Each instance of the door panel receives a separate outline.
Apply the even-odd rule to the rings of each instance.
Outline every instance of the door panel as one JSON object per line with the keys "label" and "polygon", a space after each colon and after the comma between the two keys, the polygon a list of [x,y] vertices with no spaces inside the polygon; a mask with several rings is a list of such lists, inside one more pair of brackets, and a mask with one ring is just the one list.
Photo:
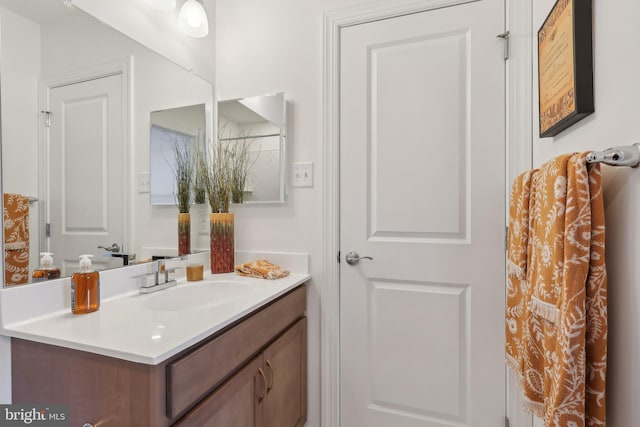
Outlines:
{"label": "door panel", "polygon": [[[466,397],[464,391],[468,386],[466,343],[466,323],[468,300],[467,286],[448,286],[433,283],[383,280],[371,279],[368,284],[367,322],[370,326],[368,341],[368,352],[371,356],[369,377],[372,403],[380,410],[395,411],[426,416],[435,416],[458,421],[464,413]],[[447,328],[421,327],[417,325],[441,325],[453,325]],[[427,400],[423,396],[430,395],[434,388],[440,392]],[[415,382],[416,378],[429,379],[423,382]]]}
{"label": "door panel", "polygon": [[370,258],[351,266],[343,260],[340,267],[340,359],[341,425],[346,426],[380,427],[493,426],[504,422],[503,308],[504,304],[504,164],[505,142],[503,45],[494,37],[503,30],[503,3],[486,0],[342,28],[340,41],[340,253],[355,251]]}
{"label": "door panel", "polygon": [[113,266],[114,259],[103,256],[105,252],[97,247],[117,243],[122,247],[124,240],[124,214],[126,203],[126,194],[123,190],[126,168],[122,161],[125,157],[122,74],[111,76],[50,89],[51,128],[50,133],[50,149],[49,202],[51,230],[50,248],[65,277],[78,270],[78,254],[94,254],[93,263],[95,270]]}
{"label": "door panel", "polygon": [[[464,237],[466,220],[465,199],[466,190],[465,165],[468,142],[467,134],[469,115],[466,108],[468,88],[468,31],[427,35],[418,39],[398,40],[369,47],[368,70],[370,83],[367,109],[371,111],[368,131],[371,136],[366,149],[371,153],[367,167],[369,171],[371,230],[372,237],[415,238],[442,237],[447,236]],[[438,186],[419,185],[438,182]],[[408,201],[412,209],[406,209]]]}

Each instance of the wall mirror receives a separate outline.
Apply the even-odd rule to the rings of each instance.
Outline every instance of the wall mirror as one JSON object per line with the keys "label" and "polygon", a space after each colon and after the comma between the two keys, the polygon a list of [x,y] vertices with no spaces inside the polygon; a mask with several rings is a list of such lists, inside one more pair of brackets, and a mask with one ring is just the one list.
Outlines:
{"label": "wall mirror", "polygon": [[152,205],[175,205],[176,184],[174,172],[175,168],[175,145],[180,146],[182,150],[200,143],[202,152],[204,152],[206,139],[205,104],[191,105],[151,112],[150,120],[151,124],[150,135],[150,200]]}
{"label": "wall mirror", "polygon": [[249,151],[249,163],[251,167],[245,188],[245,203],[284,203],[286,195],[286,101],[283,93],[272,94],[218,102],[218,142],[225,144],[247,144]]}
{"label": "wall mirror", "polygon": [[[5,285],[28,283],[39,263],[40,252],[53,252],[55,262],[65,277],[77,270],[79,254],[94,254],[93,263],[96,269],[121,267],[126,257],[137,253],[146,244],[166,245],[169,239],[160,232],[174,216],[174,208],[149,205],[150,191],[139,186],[138,178],[150,173],[150,116],[152,111],[163,111],[177,106],[204,105],[205,123],[202,127],[210,130],[213,122],[213,88],[212,84],[76,8],[64,6],[62,1],[40,0],[0,0],[0,76],[2,179],[3,194],[16,196],[11,207],[17,217],[28,213],[28,221],[5,221]],[[119,251],[114,255],[97,246],[111,247],[115,243]]]}

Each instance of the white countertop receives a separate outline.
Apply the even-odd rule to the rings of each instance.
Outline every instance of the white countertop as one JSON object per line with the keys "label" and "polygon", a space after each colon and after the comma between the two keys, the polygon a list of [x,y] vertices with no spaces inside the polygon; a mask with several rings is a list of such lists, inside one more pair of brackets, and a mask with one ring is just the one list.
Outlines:
{"label": "white countertop", "polygon": [[[283,279],[269,280],[241,277],[229,272],[229,274],[207,275],[201,282],[187,282],[181,279],[176,286],[150,294],[126,293],[103,301],[98,312],[75,316],[67,309],[24,320],[2,324],[2,334],[13,337],[80,350],[145,364],[158,364],[207,337],[310,279],[309,274],[292,274]],[[189,303],[193,298],[193,306]]]}

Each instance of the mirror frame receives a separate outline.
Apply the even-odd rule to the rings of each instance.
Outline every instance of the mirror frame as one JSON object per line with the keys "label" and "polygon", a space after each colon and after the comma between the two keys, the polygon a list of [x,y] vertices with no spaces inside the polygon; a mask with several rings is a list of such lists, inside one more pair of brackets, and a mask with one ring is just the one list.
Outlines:
{"label": "mirror frame", "polygon": [[[241,204],[255,205],[285,204],[287,196],[287,158],[286,154],[287,138],[287,101],[285,97],[285,93],[283,91],[261,95],[223,100],[216,101],[217,108],[216,115],[216,124],[217,132],[216,143],[230,139],[224,138],[220,138],[220,104],[238,102],[254,98],[267,97],[281,97],[282,105],[282,123],[278,126],[272,125],[279,128],[279,144],[280,148],[279,157],[279,181],[278,185],[279,193],[279,198],[271,200],[246,200]],[[264,121],[269,121],[266,117]]]}

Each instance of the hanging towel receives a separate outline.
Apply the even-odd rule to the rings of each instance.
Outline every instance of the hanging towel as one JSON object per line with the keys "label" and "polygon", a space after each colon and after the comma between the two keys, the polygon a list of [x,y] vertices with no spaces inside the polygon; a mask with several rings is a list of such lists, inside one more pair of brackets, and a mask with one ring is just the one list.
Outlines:
{"label": "hanging towel", "polygon": [[235,271],[238,275],[251,277],[268,279],[272,280],[285,277],[289,275],[289,271],[284,270],[280,267],[265,260],[256,260],[258,261],[253,261],[243,264],[235,266]]}
{"label": "hanging towel", "polygon": [[505,348],[506,362],[519,379],[521,378],[522,346],[522,335],[527,287],[526,279],[528,246],[530,189],[531,179],[534,169],[523,173],[515,179],[511,189],[509,212],[508,243],[508,276],[506,304],[506,329],[505,333],[506,341]]}
{"label": "hanging towel", "polygon": [[586,166],[585,153],[560,156],[545,164],[534,175],[531,183],[527,278],[527,289],[522,354],[522,380],[527,408],[544,417],[546,427],[557,426],[605,426],[606,319],[606,273],[604,261],[604,214],[600,170],[598,164]]}
{"label": "hanging towel", "polygon": [[[589,269],[586,290],[586,318],[587,322],[586,333],[586,395],[585,410],[587,427],[606,425],[606,402],[605,398],[606,382],[608,318],[607,305],[607,277],[605,259],[605,213],[600,164],[588,164],[589,191],[591,202],[591,236]],[[588,153],[584,153],[580,160],[584,161]]]}
{"label": "hanging towel", "polygon": [[5,284],[10,285],[23,284],[29,282],[29,198],[25,196],[14,194],[3,194],[4,208],[3,214],[4,224],[5,275]]}

